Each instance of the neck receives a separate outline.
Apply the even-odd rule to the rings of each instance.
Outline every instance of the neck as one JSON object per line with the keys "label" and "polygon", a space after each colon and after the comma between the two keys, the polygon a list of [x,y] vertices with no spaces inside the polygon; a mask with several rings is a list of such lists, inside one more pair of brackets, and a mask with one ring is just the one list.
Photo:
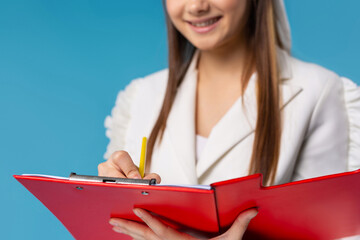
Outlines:
{"label": "neck", "polygon": [[248,59],[249,53],[249,49],[246,44],[239,44],[242,42],[238,42],[238,44],[233,44],[230,48],[229,45],[225,48],[220,48],[208,50],[200,50],[200,56],[198,64],[198,70],[200,74],[203,78],[202,79],[210,81],[232,81],[230,80],[238,81],[241,77],[243,73],[243,67]]}

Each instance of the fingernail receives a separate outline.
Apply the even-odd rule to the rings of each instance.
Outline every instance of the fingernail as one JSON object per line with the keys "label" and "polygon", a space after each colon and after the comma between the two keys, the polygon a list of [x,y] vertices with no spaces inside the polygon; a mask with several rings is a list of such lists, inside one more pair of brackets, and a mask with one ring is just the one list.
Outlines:
{"label": "fingernail", "polygon": [[137,209],[133,209],[134,214],[140,218],[142,218],[142,216],[141,212]]}
{"label": "fingernail", "polygon": [[140,174],[136,173],[131,173],[131,175],[130,173],[128,177],[135,179],[141,179],[141,178]]}
{"label": "fingernail", "polygon": [[114,227],[113,229],[114,231],[119,233],[123,233],[123,230],[122,229],[118,227]]}
{"label": "fingernail", "polygon": [[109,223],[110,224],[114,226],[119,226],[119,225],[116,221],[112,220],[110,220]]}
{"label": "fingernail", "polygon": [[256,215],[257,217],[258,211],[255,212],[251,215],[250,215],[249,219],[250,217],[250,220],[254,218]]}

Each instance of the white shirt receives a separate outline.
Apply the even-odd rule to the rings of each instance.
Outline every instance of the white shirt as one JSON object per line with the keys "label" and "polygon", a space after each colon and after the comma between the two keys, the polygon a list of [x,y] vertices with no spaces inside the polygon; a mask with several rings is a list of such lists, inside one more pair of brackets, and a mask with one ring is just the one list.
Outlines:
{"label": "white shirt", "polygon": [[206,143],[208,139],[207,138],[197,134],[196,137],[196,165],[198,162],[200,158],[201,160],[201,155],[205,147]]}

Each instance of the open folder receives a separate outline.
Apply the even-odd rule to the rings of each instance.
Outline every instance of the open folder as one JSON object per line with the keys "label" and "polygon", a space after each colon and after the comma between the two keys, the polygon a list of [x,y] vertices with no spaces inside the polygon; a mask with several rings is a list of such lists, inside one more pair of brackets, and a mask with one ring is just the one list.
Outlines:
{"label": "open folder", "polygon": [[138,221],[142,221],[131,211],[135,207],[142,208],[150,211],[157,216],[165,223],[177,228],[190,228],[206,232],[213,233],[225,231],[242,211],[257,206],[259,214],[251,221],[244,239],[335,239],[360,234],[360,170],[304,180],[275,186],[265,187],[261,186],[262,178],[260,174],[213,183],[209,186],[180,186],[158,185],[149,180],[128,180],[124,183],[122,179],[100,177],[84,176],[73,174],[68,178],[55,177],[43,175],[14,175],[14,177],[45,205],[64,225],[76,239],[129,239],[124,235],[115,233],[108,222],[111,216]]}

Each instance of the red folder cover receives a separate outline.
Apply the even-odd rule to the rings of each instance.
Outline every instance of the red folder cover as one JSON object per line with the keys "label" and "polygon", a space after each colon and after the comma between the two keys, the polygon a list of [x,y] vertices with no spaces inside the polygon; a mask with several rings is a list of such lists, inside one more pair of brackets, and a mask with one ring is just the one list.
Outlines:
{"label": "red folder cover", "polygon": [[135,185],[76,181],[34,176],[14,175],[14,177],[44,204],[64,225],[76,239],[131,239],[126,236],[112,231],[112,227],[108,222],[111,217],[118,217],[138,221],[142,221],[133,214],[132,209],[138,207],[149,210],[160,217],[164,222],[175,227],[189,227],[202,231],[214,233],[224,231],[230,226],[239,213],[249,208],[258,207],[259,213],[251,222],[245,235],[244,239],[333,239],[360,234],[360,169],[356,171],[331,175],[263,188],[261,184],[261,175],[257,174],[246,177],[228,180],[211,184],[211,189],[203,189],[174,186],[148,185]]}

